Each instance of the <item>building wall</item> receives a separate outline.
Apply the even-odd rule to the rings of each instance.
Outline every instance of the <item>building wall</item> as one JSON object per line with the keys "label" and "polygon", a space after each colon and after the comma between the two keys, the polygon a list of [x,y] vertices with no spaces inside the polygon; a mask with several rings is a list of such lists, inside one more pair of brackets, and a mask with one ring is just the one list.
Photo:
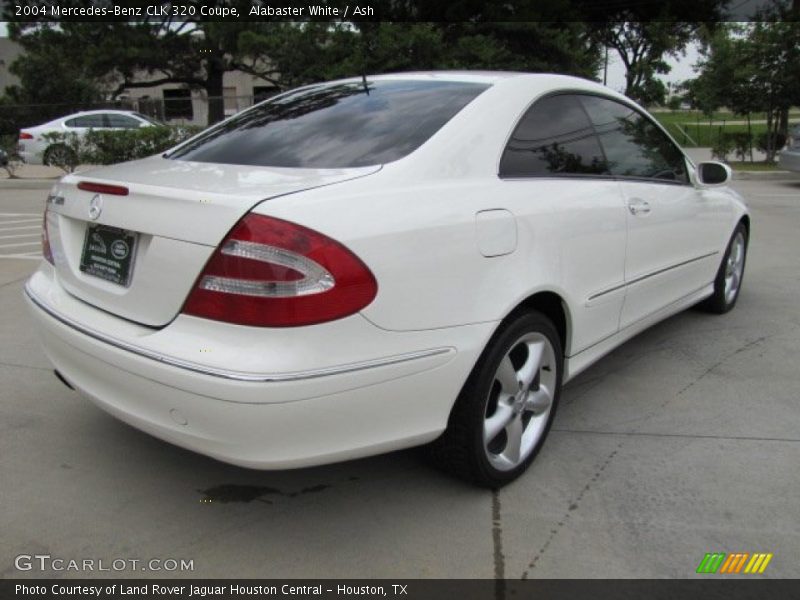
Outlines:
{"label": "building wall", "polygon": [[[238,71],[231,71],[224,74],[223,80],[225,115],[229,116],[252,105],[258,95],[258,91],[266,92],[265,88],[272,88],[270,83],[255,76]],[[163,84],[158,86],[145,88],[130,88],[125,91],[124,96],[131,101],[136,109],[142,112],[152,114],[153,109],[158,110],[158,106],[165,101],[164,90],[170,90],[187,89],[179,84]],[[167,121],[204,126],[207,124],[208,110],[208,100],[204,90],[191,89],[190,94],[192,106],[192,118],[184,118],[166,119]],[[152,115],[165,119],[164,113]],[[141,80],[146,82],[147,78],[143,76]]]}

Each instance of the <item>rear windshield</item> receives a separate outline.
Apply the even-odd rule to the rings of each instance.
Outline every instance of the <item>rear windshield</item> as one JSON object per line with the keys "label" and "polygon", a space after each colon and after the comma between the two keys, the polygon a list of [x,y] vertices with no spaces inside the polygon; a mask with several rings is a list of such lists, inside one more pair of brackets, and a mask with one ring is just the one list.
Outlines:
{"label": "rear windshield", "polygon": [[419,147],[465,106],[489,86],[482,84],[446,81],[388,81],[384,80],[323,85],[307,88],[265,102],[214,128],[172,153],[169,158],[212,163],[280,167],[335,168],[355,167],[388,163],[404,157]]}

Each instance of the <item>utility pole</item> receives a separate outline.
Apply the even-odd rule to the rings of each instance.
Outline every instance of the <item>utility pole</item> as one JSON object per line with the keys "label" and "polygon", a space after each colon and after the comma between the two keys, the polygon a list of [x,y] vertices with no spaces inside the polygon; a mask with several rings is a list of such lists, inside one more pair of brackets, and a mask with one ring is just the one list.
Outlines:
{"label": "utility pole", "polygon": [[[607,85],[607,81],[608,59],[608,46],[605,46],[604,72],[603,73],[603,86]],[[799,0],[794,0],[796,4]]]}

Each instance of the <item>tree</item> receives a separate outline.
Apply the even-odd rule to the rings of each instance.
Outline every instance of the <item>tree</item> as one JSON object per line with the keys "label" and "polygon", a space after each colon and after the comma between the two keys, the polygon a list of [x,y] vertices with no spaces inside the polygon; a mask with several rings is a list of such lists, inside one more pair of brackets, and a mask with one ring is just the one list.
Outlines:
{"label": "tree", "polygon": [[[495,0],[479,3],[467,1],[450,5],[437,0],[423,5],[385,0],[375,0],[393,10],[404,22],[264,22],[152,19],[124,22],[85,22],[63,21],[59,24],[15,22],[10,25],[11,34],[25,49],[25,54],[16,60],[19,69],[31,69],[47,59],[57,69],[69,64],[79,68],[84,79],[98,84],[112,100],[124,90],[175,83],[203,90],[209,99],[209,124],[223,118],[223,73],[235,70],[250,73],[282,89],[321,80],[354,75],[424,69],[493,69],[554,71],[593,77],[599,63],[599,51],[586,25],[575,21],[489,22],[484,18],[512,18],[508,4]],[[444,11],[446,6],[463,22],[415,22],[408,19],[413,15],[425,17],[428,10]],[[212,4],[240,5],[240,13],[247,14],[251,2],[216,0]],[[29,86],[29,99],[35,100],[36,88]],[[183,4],[201,4],[197,0]]]}
{"label": "tree", "polygon": [[748,116],[754,112],[764,112],[767,124],[767,133],[764,146],[768,161],[773,161],[779,146],[779,139],[787,134],[789,108],[800,103],[800,22],[789,20],[756,21],[742,26],[729,25],[721,29],[709,39],[704,50],[704,59],[699,63],[700,75],[686,84],[691,94],[702,109],[708,113],[721,106],[727,106],[733,113]]}
{"label": "tree", "polygon": [[[671,68],[666,59],[670,57],[676,58],[684,53],[688,43],[696,37],[699,31],[713,26],[714,21],[721,19],[722,11],[730,0],[679,0],[670,2],[643,3],[621,4],[622,10],[608,14],[594,14],[598,10],[602,10],[602,4],[596,9],[588,8],[590,17],[600,18],[593,34],[595,40],[616,52],[625,67],[626,77],[624,94],[644,104],[664,103],[666,89],[657,76],[668,74]],[[693,21],[684,21],[685,15],[692,15]]]}

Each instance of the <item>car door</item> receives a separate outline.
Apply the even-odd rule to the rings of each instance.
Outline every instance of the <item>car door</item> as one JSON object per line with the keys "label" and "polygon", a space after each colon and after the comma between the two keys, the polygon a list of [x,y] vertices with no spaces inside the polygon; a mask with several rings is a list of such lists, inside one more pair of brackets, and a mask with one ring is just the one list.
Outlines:
{"label": "car door", "polygon": [[633,107],[618,101],[594,95],[585,95],[581,100],[597,132],[604,150],[610,172],[619,180],[627,212],[628,233],[625,266],[626,293],[620,323],[623,328],[656,313],[661,309],[701,289],[711,281],[720,258],[718,237],[713,231],[719,208],[714,203],[705,201],[703,195],[692,185],[685,156],[666,134],[646,116]]}
{"label": "car door", "polygon": [[626,235],[626,212],[617,181],[609,175],[597,136],[576,95],[558,92],[538,100],[528,109],[515,128],[503,153],[499,171],[504,183],[503,194],[513,209],[520,230],[532,232],[530,264],[539,265],[547,259],[550,276],[568,301],[572,330],[570,356],[617,332],[623,302]]}
{"label": "car door", "polygon": [[84,115],[73,118],[66,121],[65,125],[68,130],[82,136],[91,129],[99,129],[108,128],[103,114],[97,112],[96,114]]}

